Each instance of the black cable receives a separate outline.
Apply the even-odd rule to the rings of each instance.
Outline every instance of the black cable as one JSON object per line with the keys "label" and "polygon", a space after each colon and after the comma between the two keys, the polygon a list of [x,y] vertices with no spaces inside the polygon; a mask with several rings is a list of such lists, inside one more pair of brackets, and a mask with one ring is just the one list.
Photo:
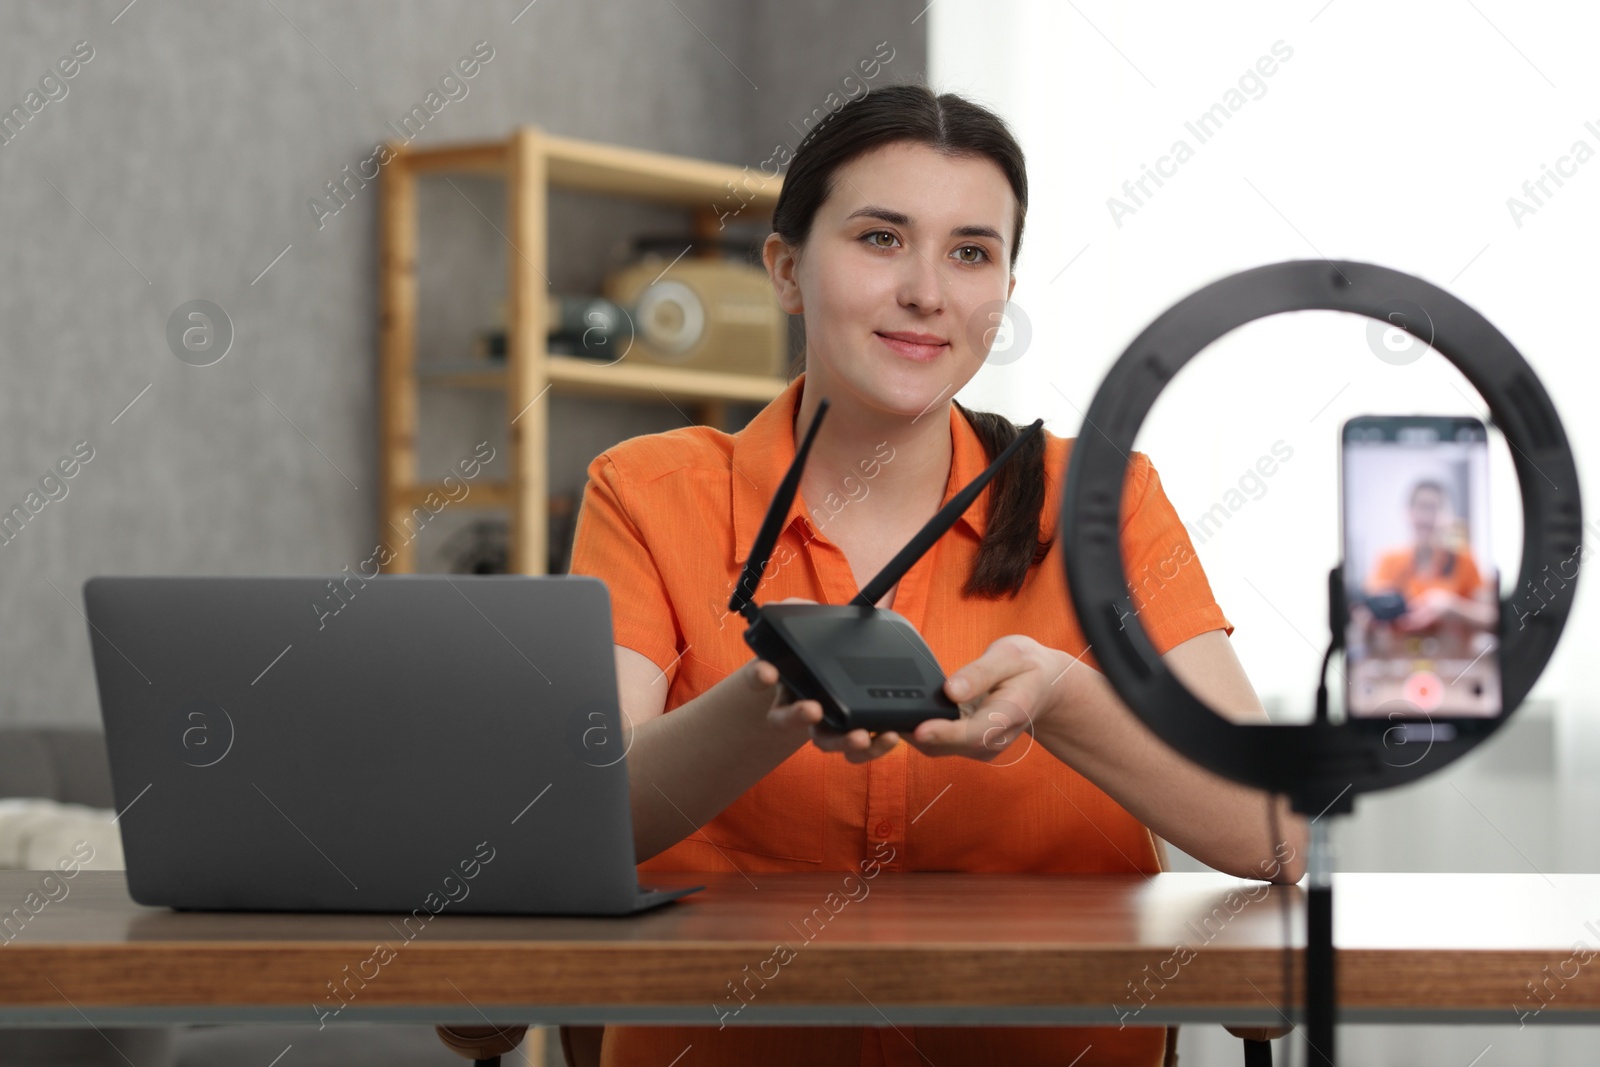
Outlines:
{"label": "black cable", "polygon": [[1319,672],[1319,683],[1316,697],[1315,714],[1315,722],[1325,725],[1329,720],[1327,674],[1332,655],[1340,643],[1336,638],[1331,640],[1323,658],[1321,668]]}

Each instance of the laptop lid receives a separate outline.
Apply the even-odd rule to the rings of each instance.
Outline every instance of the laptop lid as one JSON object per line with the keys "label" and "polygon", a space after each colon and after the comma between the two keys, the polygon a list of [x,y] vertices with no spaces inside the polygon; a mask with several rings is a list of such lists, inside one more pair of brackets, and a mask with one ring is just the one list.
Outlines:
{"label": "laptop lid", "polygon": [[189,909],[558,914],[619,914],[634,910],[639,896],[614,661],[609,594],[600,579],[580,576],[389,576],[345,577],[94,577],[83,588],[130,893],[139,903]]}

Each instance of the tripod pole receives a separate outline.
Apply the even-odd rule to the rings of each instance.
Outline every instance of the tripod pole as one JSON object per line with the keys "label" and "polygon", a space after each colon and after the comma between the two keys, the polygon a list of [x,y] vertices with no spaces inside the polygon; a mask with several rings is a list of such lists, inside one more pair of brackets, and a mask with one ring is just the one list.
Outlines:
{"label": "tripod pole", "polygon": [[1332,851],[1329,839],[1329,824],[1319,819],[1311,823],[1308,862],[1308,891],[1305,970],[1307,1065],[1335,1066],[1335,966],[1333,940]]}

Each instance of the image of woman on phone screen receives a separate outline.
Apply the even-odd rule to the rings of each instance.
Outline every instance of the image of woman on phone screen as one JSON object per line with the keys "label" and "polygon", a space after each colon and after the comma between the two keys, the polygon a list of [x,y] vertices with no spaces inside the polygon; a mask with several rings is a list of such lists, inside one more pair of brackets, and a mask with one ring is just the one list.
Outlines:
{"label": "image of woman on phone screen", "polygon": [[[604,1067],[764,1064],[1162,1064],[1166,1027],[887,1026],[777,1027],[740,1022],[737,1015],[834,926],[872,923],[871,889],[902,871],[1152,874],[1162,869],[1164,840],[1221,872],[1289,883],[1303,874],[1305,823],[1282,803],[1187,763],[1143,726],[1101,675],[1068,601],[1057,520],[1071,439],[1037,432],[950,530],[877,604],[905,616],[934,650],[962,719],[926,721],[908,733],[827,732],[817,702],[794,699],[741,640],[746,621],[726,607],[760,522],[822,397],[831,402],[760,590],[759,600],[845,604],[953,494],[985,468],[1019,431],[1008,417],[970,410],[953,398],[985,364],[1000,309],[1011,296],[1029,192],[1022,151],[1003,120],[974,102],[913,84],[882,87],[850,102],[806,133],[788,167],[762,256],[781,307],[803,320],[805,343],[789,386],[736,434],[699,426],[630,438],[590,463],[569,572],[602,578],[610,590],[639,872],[838,872],[840,889],[795,919],[782,955],[730,976],[725,1000],[707,1006],[705,1026],[606,1026],[599,1055]],[[1266,715],[1228,640],[1232,631],[1148,455],[1133,452],[1123,492],[1122,548],[1138,620],[1173,672],[1218,713],[1243,722]],[[1065,358],[1031,350],[1029,361]],[[1272,841],[1272,804],[1282,839]]]}

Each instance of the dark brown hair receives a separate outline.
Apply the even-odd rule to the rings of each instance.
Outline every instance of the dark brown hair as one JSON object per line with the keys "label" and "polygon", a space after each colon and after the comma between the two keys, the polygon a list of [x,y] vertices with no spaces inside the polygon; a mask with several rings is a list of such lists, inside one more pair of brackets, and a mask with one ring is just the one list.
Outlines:
{"label": "dark brown hair", "polygon": [[[804,245],[818,211],[833,191],[835,171],[869,151],[895,142],[914,142],[952,156],[979,156],[994,162],[1006,176],[1016,199],[1016,212],[1009,264],[1013,269],[1019,252],[1028,198],[1023,152],[1003,120],[985,108],[952,93],[937,94],[922,84],[887,85],[851,101],[810,130],[800,142],[786,173],[773,216],[773,229],[796,250]],[[991,506],[979,554],[962,594],[995,599],[1017,596],[1030,568],[1045,558],[1051,542],[1040,542],[1040,514],[1045,499],[1043,434],[1035,434],[997,474],[988,487]],[[974,411],[951,399],[981,440],[991,461],[1015,440],[1020,428],[1000,414]],[[789,370],[791,381],[806,369],[804,347]]]}
{"label": "dark brown hair", "polygon": [[1431,490],[1437,493],[1446,506],[1452,503],[1450,495],[1443,483],[1434,479],[1422,479],[1414,484],[1408,499],[1408,504],[1414,504],[1418,494],[1424,490]]}

